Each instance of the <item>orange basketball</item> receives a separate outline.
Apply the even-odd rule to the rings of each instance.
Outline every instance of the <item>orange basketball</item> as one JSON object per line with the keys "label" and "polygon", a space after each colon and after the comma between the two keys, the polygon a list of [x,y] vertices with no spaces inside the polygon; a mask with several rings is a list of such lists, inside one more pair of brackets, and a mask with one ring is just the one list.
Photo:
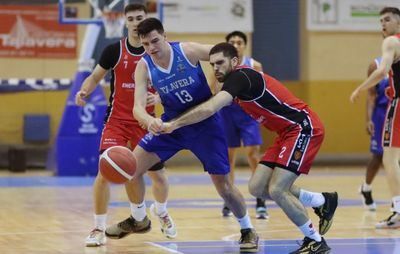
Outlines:
{"label": "orange basketball", "polygon": [[136,159],[133,154],[128,148],[121,146],[115,146],[109,148],[104,151],[100,158],[99,166],[102,176],[106,178],[109,181],[113,183],[120,184],[124,183],[129,180],[131,180],[136,170]]}

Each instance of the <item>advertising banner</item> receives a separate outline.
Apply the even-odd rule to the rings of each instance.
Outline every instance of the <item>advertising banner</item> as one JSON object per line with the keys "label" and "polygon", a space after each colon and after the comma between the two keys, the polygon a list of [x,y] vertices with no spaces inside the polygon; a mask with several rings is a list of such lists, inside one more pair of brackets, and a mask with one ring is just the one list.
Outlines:
{"label": "advertising banner", "polygon": [[0,31],[0,57],[27,58],[75,58],[77,49],[77,29],[76,25],[60,25],[58,22],[58,10],[56,5],[39,5],[35,6],[29,5],[2,5],[0,9],[1,22]]}
{"label": "advertising banner", "polygon": [[307,0],[307,29],[317,31],[380,31],[379,14],[380,10],[388,6],[399,7],[400,1],[398,0],[348,0],[344,1],[340,0]]}
{"label": "advertising banner", "polygon": [[163,22],[167,32],[188,33],[226,33],[235,30],[240,30],[244,32],[253,32],[253,11],[252,0],[200,0],[163,0]]}

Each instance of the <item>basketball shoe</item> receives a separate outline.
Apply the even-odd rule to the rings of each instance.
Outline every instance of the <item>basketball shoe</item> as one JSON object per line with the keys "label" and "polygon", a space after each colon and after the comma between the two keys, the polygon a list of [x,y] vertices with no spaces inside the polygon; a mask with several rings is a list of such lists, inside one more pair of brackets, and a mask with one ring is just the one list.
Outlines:
{"label": "basketball shoe", "polygon": [[96,228],[92,230],[85,240],[86,247],[97,247],[105,244],[106,242],[105,232],[102,230]]}
{"label": "basketball shoe", "polygon": [[327,244],[323,237],[320,242],[315,241],[315,240],[308,237],[303,238],[303,242],[300,248],[294,251],[289,253],[290,254],[326,254],[330,253],[330,249],[331,249]]}
{"label": "basketball shoe", "polygon": [[247,229],[241,229],[241,237],[239,241],[240,251],[241,252],[252,252],[250,253],[258,252],[258,244],[259,238],[255,230],[256,229],[249,228]]}
{"label": "basketball shoe", "polygon": [[375,227],[378,229],[395,229],[400,228],[400,214],[396,212],[393,212],[388,218],[381,221],[377,223]]}
{"label": "basketball shoe", "polygon": [[224,204],[223,208],[222,209],[222,216],[225,217],[229,217],[233,215],[232,211]]}
{"label": "basketball shoe", "polygon": [[131,215],[130,217],[122,221],[107,228],[105,232],[105,235],[110,238],[115,239],[119,239],[124,237],[132,233],[145,233],[151,230],[151,221],[149,220],[147,216],[141,221],[139,221],[135,220]]}
{"label": "basketball shoe", "polygon": [[328,193],[324,192],[321,194],[324,196],[325,200],[324,204],[318,207],[313,207],[314,211],[318,216],[320,218],[319,225],[319,232],[322,236],[323,235],[329,230],[331,226],[333,221],[333,217],[337,207],[338,203],[338,196],[337,192]]}
{"label": "basketball shoe", "polygon": [[363,185],[361,185],[359,191],[359,192],[362,197],[364,207],[370,211],[376,211],[376,207],[377,207],[375,202],[374,201],[372,197],[372,190],[368,191],[364,191],[363,189]]}
{"label": "basketball shoe", "polygon": [[256,200],[256,218],[259,219],[268,219],[269,217],[265,203],[265,200],[258,198]]}
{"label": "basketball shoe", "polygon": [[153,217],[158,217],[160,224],[161,231],[165,236],[166,237],[172,239],[176,237],[177,235],[177,231],[174,222],[167,212],[164,216],[157,215],[155,205],[153,202],[150,207],[150,211]]}

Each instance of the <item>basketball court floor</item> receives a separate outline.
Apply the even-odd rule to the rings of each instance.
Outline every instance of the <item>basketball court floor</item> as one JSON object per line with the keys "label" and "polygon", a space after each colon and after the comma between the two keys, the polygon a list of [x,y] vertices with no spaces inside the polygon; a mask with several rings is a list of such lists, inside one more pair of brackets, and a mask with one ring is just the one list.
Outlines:
{"label": "basketball court floor", "polygon": [[[169,168],[168,173],[171,186],[170,191],[169,210],[178,228],[178,237],[172,241],[164,238],[159,229],[159,224],[156,218],[152,219],[152,231],[145,234],[133,234],[121,240],[109,240],[105,246],[97,248],[88,248],[84,246],[84,240],[93,226],[92,208],[92,185],[94,177],[52,177],[49,173],[41,171],[31,171],[21,174],[12,174],[5,170],[0,172],[0,254],[13,254],[32,253],[37,254],[64,253],[69,254],[80,253],[87,254],[104,253],[113,254],[160,253],[205,253],[209,254],[228,253],[240,253],[237,241],[240,237],[238,224],[234,218],[222,218],[220,213],[222,202],[215,191],[207,174],[203,173],[199,166],[189,168]],[[389,195],[384,173],[380,173],[373,184],[375,198],[378,204],[377,212],[365,212],[357,191],[363,179],[364,170],[360,168],[337,168],[321,167],[312,169],[311,174],[300,178],[297,185],[316,191],[339,191],[340,203],[332,227],[325,237],[332,249],[331,253],[372,254],[400,254],[400,230],[378,230],[373,227],[375,223],[389,215]],[[253,223],[260,236],[260,247],[258,253],[281,254],[296,250],[303,237],[298,230],[272,201],[267,202],[270,216],[270,220],[255,220],[255,202],[247,190],[248,171],[242,169],[237,176],[237,185],[245,196]],[[109,211],[108,224],[117,222],[129,216],[129,205],[122,186],[114,185],[111,191],[111,201]],[[149,208],[152,199],[151,188],[147,188],[146,203]],[[309,213],[314,223],[318,222],[316,215],[309,209]]]}

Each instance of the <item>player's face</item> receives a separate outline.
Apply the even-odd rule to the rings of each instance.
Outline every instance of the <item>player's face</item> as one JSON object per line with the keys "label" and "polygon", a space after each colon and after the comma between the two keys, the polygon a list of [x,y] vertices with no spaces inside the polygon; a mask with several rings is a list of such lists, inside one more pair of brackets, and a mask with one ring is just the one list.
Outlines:
{"label": "player's face", "polygon": [[236,57],[232,59],[228,57],[225,57],[222,52],[221,52],[210,55],[210,63],[213,69],[214,73],[215,76],[218,81],[219,82],[223,82],[225,81],[227,76],[233,71],[234,67],[236,67],[237,61],[238,60]]}
{"label": "player's face", "polygon": [[142,36],[140,38],[141,42],[147,54],[148,54],[153,57],[158,58],[163,56],[164,55],[165,45],[166,39],[165,34],[161,34],[156,30],[154,30],[147,34],[148,35]]}
{"label": "player's face", "polygon": [[137,28],[140,22],[144,20],[147,17],[145,12],[142,10],[134,10],[136,11],[131,11],[126,13],[125,18],[125,24],[128,30],[128,32],[129,34],[134,36],[137,37]]}
{"label": "player's face", "polygon": [[238,52],[238,56],[241,57],[244,55],[244,50],[245,52],[246,46],[245,42],[242,37],[237,36],[233,36],[227,41],[236,48]]}
{"label": "player's face", "polygon": [[398,32],[399,26],[400,25],[399,22],[400,22],[399,17],[391,13],[386,13],[382,15],[381,14],[380,21],[382,29],[382,33],[384,37],[390,36],[395,34]]}

